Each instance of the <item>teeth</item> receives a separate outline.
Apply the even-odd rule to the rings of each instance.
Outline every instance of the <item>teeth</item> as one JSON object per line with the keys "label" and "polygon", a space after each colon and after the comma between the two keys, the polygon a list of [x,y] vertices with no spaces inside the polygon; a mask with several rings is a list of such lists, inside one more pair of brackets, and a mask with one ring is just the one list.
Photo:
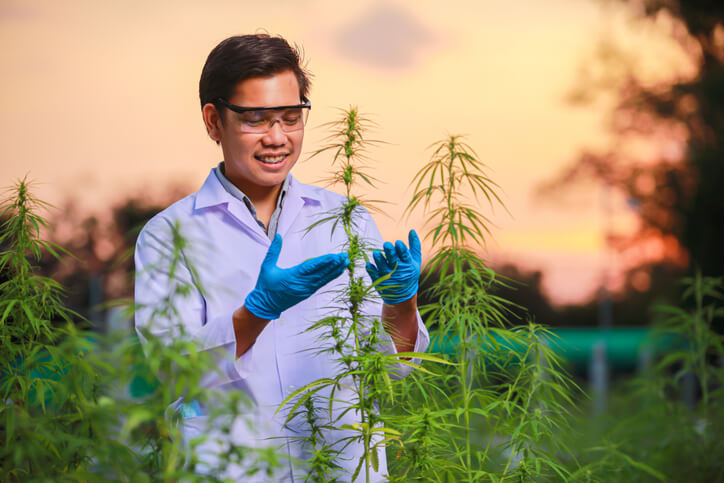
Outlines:
{"label": "teeth", "polygon": [[272,164],[278,163],[282,161],[285,157],[285,155],[281,155],[279,156],[270,157],[268,156],[261,157],[263,156],[259,156],[256,158],[265,163]]}

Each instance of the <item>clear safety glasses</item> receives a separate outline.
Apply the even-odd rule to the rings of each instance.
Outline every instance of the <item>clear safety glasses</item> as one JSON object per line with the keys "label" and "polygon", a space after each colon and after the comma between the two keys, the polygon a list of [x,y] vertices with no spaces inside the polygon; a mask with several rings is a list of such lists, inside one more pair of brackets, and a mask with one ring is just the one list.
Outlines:
{"label": "clear safety glasses", "polygon": [[238,119],[240,130],[246,133],[255,133],[259,134],[268,132],[276,121],[284,132],[291,132],[303,129],[307,121],[311,107],[311,103],[306,97],[302,97],[302,104],[285,106],[263,107],[243,107],[234,105],[221,98],[215,99],[218,103],[238,114]]}

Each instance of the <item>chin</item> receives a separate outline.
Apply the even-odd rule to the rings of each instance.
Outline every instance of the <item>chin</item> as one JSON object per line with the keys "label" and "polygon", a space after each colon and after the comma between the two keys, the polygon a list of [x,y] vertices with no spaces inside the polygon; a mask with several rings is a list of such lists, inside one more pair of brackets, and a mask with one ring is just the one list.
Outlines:
{"label": "chin", "polygon": [[283,173],[276,173],[272,176],[264,176],[259,180],[259,184],[264,186],[271,187],[276,186],[284,182],[287,176],[288,171]]}

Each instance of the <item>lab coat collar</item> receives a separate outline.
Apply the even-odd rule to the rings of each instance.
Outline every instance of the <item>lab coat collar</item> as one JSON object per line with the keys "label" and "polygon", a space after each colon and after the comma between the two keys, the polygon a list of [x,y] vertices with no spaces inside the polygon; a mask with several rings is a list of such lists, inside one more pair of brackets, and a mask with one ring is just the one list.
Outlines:
{"label": "lab coat collar", "polygon": [[321,205],[320,190],[314,188],[308,185],[301,183],[290,175],[288,190],[282,208],[277,229],[277,233],[284,237],[287,235],[290,227],[300,214],[303,207],[309,205]]}
{"label": "lab coat collar", "polygon": [[205,208],[216,206],[227,203],[234,197],[225,190],[214,173],[212,169],[206,179],[202,186],[196,194],[194,208],[196,210],[201,210]]}
{"label": "lab coat collar", "polygon": [[[261,228],[256,222],[247,207],[224,189],[212,169],[209,175],[196,195],[194,207],[195,211],[223,205],[226,209],[245,229],[252,236],[267,244],[270,242]],[[289,173],[290,180],[287,193],[284,200],[277,233],[284,236],[292,223],[305,205],[321,205],[321,191],[299,182]]]}
{"label": "lab coat collar", "polygon": [[[197,193],[194,208],[198,210],[209,207],[224,204],[235,198],[225,190],[214,173],[212,168],[204,183]],[[302,199],[304,203],[318,204],[322,201],[319,191],[298,181],[290,174],[288,175],[290,179],[287,197],[293,197]],[[288,200],[284,201],[285,206]]]}

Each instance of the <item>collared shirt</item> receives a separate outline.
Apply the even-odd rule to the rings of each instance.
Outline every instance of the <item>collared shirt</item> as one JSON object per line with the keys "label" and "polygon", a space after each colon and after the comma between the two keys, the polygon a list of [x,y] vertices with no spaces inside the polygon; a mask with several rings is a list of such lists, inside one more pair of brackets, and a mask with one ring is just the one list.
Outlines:
{"label": "collared shirt", "polygon": [[[211,351],[220,370],[203,375],[203,386],[223,391],[243,391],[254,404],[244,416],[246,421],[234,420],[227,437],[221,427],[207,428],[209,409],[204,407],[182,420],[184,438],[210,437],[195,450],[210,473],[214,473],[215,463],[229,444],[248,446],[279,445],[279,436],[284,436],[284,450],[291,458],[275,481],[293,481],[304,472],[293,459],[306,457],[301,444],[293,439],[301,435],[284,426],[284,413],[274,414],[280,403],[297,389],[322,378],[335,376],[339,363],[331,354],[320,352],[321,333],[309,330],[312,322],[321,319],[335,303],[335,292],[344,288],[349,280],[346,272],[309,298],[287,310],[265,327],[249,350],[236,360],[232,315],[255,285],[261,263],[271,242],[244,202],[229,193],[212,171],[199,191],[177,202],[154,217],[139,234],[135,253],[136,271],[135,302],[140,308],[135,315],[136,327],[143,343],[142,327],[169,343],[179,337],[182,328],[205,350]],[[284,238],[278,265],[284,267],[293,266],[313,257],[343,250],[346,234],[340,227],[333,231],[330,223],[316,223],[342,206],[345,197],[321,188],[300,183],[290,175],[283,208],[278,218],[278,233]],[[153,308],[170,295],[179,283],[192,285],[191,294],[173,302],[177,317],[153,317]],[[384,241],[367,210],[360,210],[357,226],[359,235],[372,247],[379,248]],[[177,223],[187,243],[182,255],[184,262],[176,271],[174,280],[169,279],[168,261],[173,254],[172,229]],[[359,444],[351,444],[343,451],[347,459],[340,461],[348,481],[363,450]],[[418,332],[414,351],[423,352],[429,344],[429,337],[418,313]],[[386,469],[384,446],[378,447],[379,469],[371,481],[381,481]],[[382,301],[367,302],[362,312],[380,318]],[[347,411],[337,425],[351,425],[361,422],[354,411]],[[335,401],[354,401],[352,389],[342,387],[335,395]],[[223,476],[238,478],[243,474],[243,467],[231,465]],[[394,352],[396,348],[385,333],[385,351]],[[400,365],[399,376],[409,372],[410,367]],[[344,407],[335,402],[335,413],[340,415]],[[331,433],[333,437],[350,436],[343,431]],[[367,277],[363,266],[357,271]],[[203,287],[203,293],[196,289],[197,285]]]}
{"label": "collared shirt", "polygon": [[218,166],[213,170],[219,181],[227,192],[243,202],[247,207],[256,221],[266,232],[270,240],[273,240],[277,231],[278,221],[286,194],[288,189],[289,181],[289,174],[285,179],[282,185],[277,201],[275,209],[271,216],[268,227],[258,218],[256,209],[250,199],[235,185],[225,176],[225,166],[224,162],[220,162]]}

